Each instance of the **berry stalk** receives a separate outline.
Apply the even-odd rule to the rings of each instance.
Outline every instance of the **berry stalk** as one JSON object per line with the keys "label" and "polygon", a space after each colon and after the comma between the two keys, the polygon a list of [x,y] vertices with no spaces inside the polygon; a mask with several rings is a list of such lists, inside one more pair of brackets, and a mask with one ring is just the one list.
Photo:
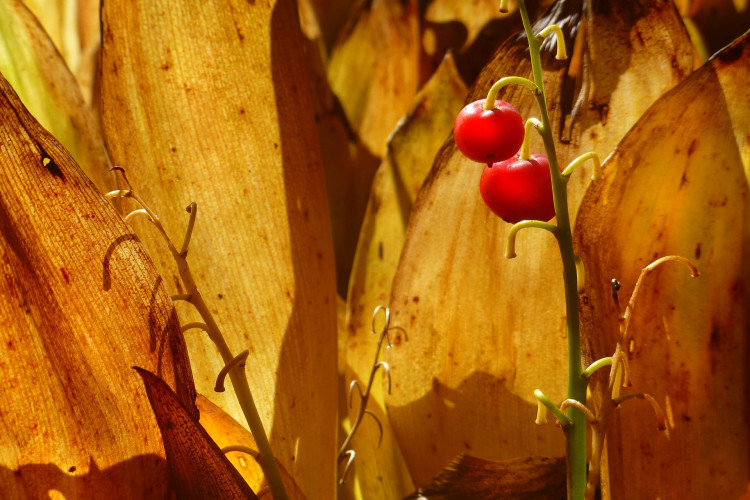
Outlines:
{"label": "berry stalk", "polygon": [[[579,316],[577,300],[577,277],[567,197],[567,179],[560,173],[548,112],[543,82],[539,39],[534,35],[524,0],[517,1],[528,41],[534,81],[538,89],[537,100],[539,105],[542,124],[539,131],[543,139],[549,164],[557,223],[556,235],[563,265],[563,272],[566,306],[566,314],[568,349],[568,375],[567,398],[586,404],[587,379],[582,374]],[[586,415],[572,406],[567,409],[566,414],[572,421],[572,425],[566,430],[567,446],[568,496],[569,500],[580,500],[584,498],[586,486]]]}

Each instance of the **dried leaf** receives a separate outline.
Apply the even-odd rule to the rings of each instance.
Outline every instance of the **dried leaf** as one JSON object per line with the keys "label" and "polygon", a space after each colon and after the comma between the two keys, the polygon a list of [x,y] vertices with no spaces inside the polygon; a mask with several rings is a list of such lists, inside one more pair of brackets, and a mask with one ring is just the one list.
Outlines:
{"label": "dried leaf", "polygon": [[[189,255],[191,268],[234,353],[250,349],[247,374],[263,422],[277,457],[309,498],[333,498],[335,490],[337,348],[335,272],[323,177],[309,92],[305,84],[300,35],[293,3],[282,1],[270,4],[237,0],[182,4],[179,10],[169,1],[109,1],[103,5],[103,122],[113,161],[127,168],[131,182],[160,215],[169,232],[176,233],[187,224],[182,208],[192,201],[198,202],[198,215]],[[198,389],[240,422],[245,422],[231,389],[220,395],[212,391],[221,361],[210,341],[196,329],[187,339]],[[167,249],[148,226],[138,225],[145,242],[165,276],[177,274]],[[184,320],[195,320],[195,313],[184,304],[179,311]]]}
{"label": "dried leaf", "polygon": [[[455,114],[460,110],[466,89],[457,73],[452,57],[448,55],[433,77],[417,95],[409,111],[391,138],[387,154],[376,175],[358,245],[358,250],[350,283],[347,308],[347,363],[349,368],[344,381],[347,389],[352,380],[357,380],[362,388],[366,385],[373,362],[377,339],[372,333],[372,313],[378,305],[388,305],[393,277],[404,240],[406,225],[413,201],[429,169],[432,158],[450,132]],[[376,449],[380,434],[377,426],[368,422],[360,428],[352,444],[358,455],[353,469],[358,481],[350,481],[364,492],[380,491],[379,497],[388,498],[400,497],[413,488],[384,414],[381,419],[384,434],[383,449]],[[376,382],[372,390],[371,410],[384,413],[384,385]],[[390,337],[392,342],[404,341],[402,333],[394,330]],[[378,482],[376,477],[389,477],[389,482]],[[361,461],[371,464],[364,473]],[[348,391],[342,392],[348,400]]]}
{"label": "dried leaf", "polygon": [[178,497],[188,499],[254,499],[258,498],[207,433],[190,414],[167,385],[160,378],[146,370],[134,367],[143,380],[148,398],[161,431],[170,472]]}
{"label": "dried leaf", "polygon": [[428,485],[420,489],[405,499],[444,500],[461,500],[470,498],[476,500],[502,499],[507,500],[564,500],[567,496],[565,458],[528,457],[500,462],[491,461],[476,457],[461,454]]}
{"label": "dried leaf", "polygon": [[346,122],[346,118],[331,89],[327,77],[327,57],[311,1],[307,0],[299,4],[300,15],[306,39],[304,44],[305,60],[309,73],[308,81],[311,89],[317,131],[323,162],[336,261],[337,286],[338,294],[345,297],[359,232],[367,203],[367,197],[379,159],[368,152],[362,144],[358,144]]}
{"label": "dried leaf", "polygon": [[0,350],[0,379],[4,384],[0,413],[0,435],[4,436],[0,458],[0,489],[7,499],[44,498],[54,489],[69,499],[110,498],[164,499],[170,493],[169,480],[161,437],[137,376],[129,367],[135,364],[149,368],[175,388],[183,404],[197,414],[194,404],[195,394],[187,354],[176,316],[162,281],[135,237],[58,142],[30,115],[5,79],[0,77],[0,214]]}
{"label": "dried leaf", "polygon": [[37,19],[64,59],[68,67],[74,71],[78,65],[81,54],[81,49],[77,19],[77,2],[73,0],[23,0],[23,4],[30,10]]}
{"label": "dried leaf", "polygon": [[424,20],[429,23],[438,23],[459,22],[463,24],[467,33],[462,49],[471,45],[485,26],[493,20],[518,15],[516,2],[509,2],[508,12],[504,13],[499,12],[497,0],[474,0],[470,2],[457,2],[450,0],[432,0],[424,13]]}
{"label": "dried leaf", "polygon": [[[20,0],[1,0],[0,5],[0,69],[26,106],[40,123],[57,138],[103,193],[115,185],[109,172],[109,163],[99,127],[90,108],[86,104],[76,81],[52,42],[34,17]],[[48,7],[50,14],[55,10]]]}
{"label": "dried leaf", "polygon": [[578,248],[586,266],[586,294],[580,307],[593,358],[611,354],[619,328],[609,283],[614,277],[622,282],[620,297],[627,301],[640,270],[657,257],[670,254],[686,256],[696,264],[702,276],[691,281],[689,271],[677,264],[664,264],[647,278],[634,309],[631,331],[635,344],[629,355],[633,390],[651,393],[667,413],[669,436],[658,435],[647,423],[653,418],[646,406],[625,405],[609,436],[609,481],[612,491],[603,498],[737,498],[747,489],[750,437],[742,394],[748,391],[746,372],[748,339],[746,245],[748,232],[747,209],[748,131],[750,127],[750,106],[745,87],[750,70],[750,42],[747,35],[655,103],[625,137],[605,166],[604,182],[593,185],[586,196],[576,229]]}
{"label": "dried leaf", "polygon": [[[482,167],[463,158],[450,141],[440,152],[413,210],[392,292],[393,324],[405,328],[410,338],[386,353],[397,386],[387,408],[389,416],[415,482],[424,483],[455,455],[464,451],[497,460],[533,454],[551,456],[563,454],[563,437],[558,428],[534,426],[536,403],[532,390],[539,388],[554,400],[562,401],[566,383],[565,311],[559,252],[554,240],[544,231],[523,231],[517,241],[518,258],[508,261],[502,257],[509,226],[486,209],[477,191]],[[663,3],[596,1],[586,28],[589,45],[581,46],[589,61],[586,71],[554,60],[554,46],[545,44],[543,59],[545,83],[555,138],[570,136],[557,150],[562,165],[593,149],[604,158],[647,106],[688,72],[692,62],[689,42],[676,9]],[[466,101],[483,98],[494,80],[510,75],[531,76],[525,40],[504,44],[479,77]],[[567,33],[568,46],[572,46],[571,30],[579,35],[580,5],[564,1],[555,5],[539,26],[556,21]],[[513,103],[525,118],[539,115],[536,101],[527,89],[516,87],[505,90],[502,99]],[[567,187],[574,216],[590,176],[578,171]],[[579,71],[584,103],[573,121],[569,115],[574,108],[576,82],[569,79],[573,69]],[[532,150],[542,150],[541,139],[532,137]]]}
{"label": "dried leaf", "polygon": [[379,157],[384,155],[388,138],[398,121],[407,110],[418,89],[419,59],[419,34],[417,0],[373,0],[369,2],[362,2],[354,12],[332,52],[328,72],[331,87],[341,103],[351,126],[361,142],[372,155]]}
{"label": "dried leaf", "polygon": [[315,8],[320,25],[320,30],[322,34],[327,48],[331,48],[338,37],[341,30],[345,23],[350,12],[357,4],[364,0],[351,1],[353,0],[303,0],[303,2],[309,4]]}
{"label": "dried leaf", "polygon": [[[200,413],[200,424],[218,446],[222,449],[229,446],[243,446],[255,452],[251,454],[241,451],[232,451],[225,453],[226,457],[261,500],[265,499],[272,500],[266,481],[259,463],[257,446],[251,433],[220,408],[203,396],[198,395],[196,403]],[[304,496],[297,486],[293,479],[280,464],[277,464],[289,498],[293,500],[305,500]]]}
{"label": "dried leaf", "polygon": [[747,0],[677,0],[676,2],[682,14],[691,18],[707,43],[710,54],[719,50],[744,32],[750,24],[750,11]]}

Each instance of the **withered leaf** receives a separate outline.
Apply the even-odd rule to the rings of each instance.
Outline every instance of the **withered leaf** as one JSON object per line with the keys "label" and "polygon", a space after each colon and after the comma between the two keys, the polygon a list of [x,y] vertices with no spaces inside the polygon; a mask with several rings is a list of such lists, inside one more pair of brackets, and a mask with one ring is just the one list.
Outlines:
{"label": "withered leaf", "polygon": [[[105,192],[114,186],[113,177],[108,173],[109,164],[98,122],[85,102],[76,80],[50,38],[33,15],[20,0],[1,0],[0,5],[0,69],[18,94],[26,107],[42,125],[53,134],[71,154],[81,168],[94,182],[101,192]],[[46,6],[51,18],[57,9]]]}
{"label": "withered leaf", "polygon": [[[359,231],[365,211],[369,190],[380,159],[372,154],[357,138],[348,125],[344,112],[334,95],[327,78],[327,55],[321,39],[321,28],[315,16],[311,0],[299,3],[300,18],[305,38],[304,42],[305,62],[309,72],[307,80],[310,84],[316,126],[324,171],[336,262],[337,289],[340,296],[345,296],[355,252]],[[329,6],[324,11],[328,12]]]}
{"label": "withered leaf", "polygon": [[[388,413],[415,482],[425,482],[456,454],[466,451],[497,460],[532,454],[551,456],[563,454],[564,439],[558,428],[534,426],[534,389],[541,389],[556,402],[564,399],[567,358],[565,336],[565,311],[559,251],[553,237],[543,231],[522,231],[517,240],[518,258],[508,261],[502,255],[510,226],[487,210],[477,191],[483,165],[465,160],[450,141],[440,151],[413,209],[392,292],[393,324],[405,328],[410,338],[385,353],[399,384],[389,402]],[[588,69],[579,71],[583,105],[575,109],[575,83],[566,62],[554,61],[554,44],[545,45],[542,63],[553,129],[561,165],[593,149],[604,159],[647,106],[686,75],[692,63],[689,41],[676,10],[663,2],[594,2],[584,31],[580,28],[581,6],[573,2],[557,3],[534,31],[555,21],[563,26],[569,47],[574,46],[570,34],[586,32]],[[476,81],[466,101],[484,98],[492,83],[503,76],[531,76],[525,39],[504,43]],[[525,118],[539,116],[536,101],[527,88],[506,88],[500,97],[516,106]],[[573,216],[589,181],[590,166],[576,173],[567,187]],[[531,140],[532,151],[542,151],[541,139],[535,134]],[[560,137],[569,141],[559,145]]]}
{"label": "withered leaf", "polygon": [[567,497],[565,458],[528,457],[498,462],[461,454],[435,478],[427,485],[404,499],[443,500],[490,500],[494,499],[513,500],[563,500]]}
{"label": "withered leaf", "polygon": [[[259,463],[260,459],[255,441],[251,433],[220,408],[203,396],[198,395],[196,403],[200,413],[200,425],[220,448],[239,445],[249,449],[245,451],[241,450],[230,451],[224,454],[228,460],[242,476],[245,481],[256,494],[260,500],[271,500],[271,494]],[[281,464],[277,463],[288,497],[293,500],[304,500],[305,496],[299,489],[293,479],[286,471]]]}
{"label": "withered leaf", "polygon": [[374,0],[370,2],[361,2],[353,13],[331,53],[328,76],[332,88],[341,103],[351,126],[361,142],[372,155],[379,157],[384,155],[388,138],[398,121],[406,111],[418,89],[419,69],[419,25],[417,1]]}
{"label": "withered leaf", "polygon": [[436,23],[459,22],[464,25],[467,32],[463,47],[457,47],[462,49],[472,44],[482,29],[492,20],[513,16],[518,16],[515,2],[507,13],[501,13],[498,8],[499,2],[495,0],[476,0],[469,2],[457,2],[450,0],[434,0],[429,3],[424,15],[424,20],[429,23]]}
{"label": "withered leaf", "polygon": [[159,374],[177,393],[183,404],[195,414],[195,393],[186,351],[175,312],[161,279],[136,238],[59,143],[30,115],[5,79],[0,77],[0,296],[0,378],[3,382],[3,396],[0,405],[0,433],[4,442],[0,454],[0,490],[6,498],[31,499],[46,497],[49,490],[57,490],[69,499],[110,498],[162,499],[170,494],[169,480],[160,433],[137,376],[130,368],[135,363]]}
{"label": "withered leaf", "polygon": [[[247,378],[275,454],[309,498],[333,498],[335,485],[337,354],[335,271],[326,196],[309,90],[306,86],[300,34],[294,4],[287,2],[212,1],[184,4],[177,10],[170,1],[110,1],[103,4],[103,119],[106,138],[114,162],[126,168],[136,190],[154,208],[176,241],[188,220],[182,207],[195,200],[198,204],[198,216],[188,258],[199,287],[235,354],[249,349]],[[213,392],[216,375],[223,364],[213,344],[198,330],[192,330],[187,339],[198,389],[243,424],[244,418],[231,388],[221,394]],[[177,274],[169,252],[152,228],[143,222],[136,227],[165,277]],[[198,320],[196,313],[184,303],[178,311],[185,322]]]}
{"label": "withered leaf", "polygon": [[656,258],[674,253],[692,259],[702,275],[693,281],[687,269],[677,263],[664,264],[647,278],[635,306],[630,330],[634,343],[629,354],[633,391],[652,393],[667,415],[668,436],[659,435],[643,422],[653,418],[646,405],[624,405],[609,435],[609,491],[603,498],[737,498],[747,489],[750,438],[743,394],[747,392],[747,285],[748,188],[750,108],[745,85],[750,71],[750,41],[746,35],[656,102],[621,142],[605,166],[604,181],[593,185],[586,194],[576,228],[577,245],[586,267],[586,294],[582,301],[583,333],[590,345],[592,359],[611,354],[619,331],[618,314],[611,296],[610,279],[620,279],[622,303],[628,300],[640,270]]}
{"label": "withered leaf", "polygon": [[167,385],[160,378],[146,370],[134,367],[142,379],[163,439],[169,468],[178,497],[182,499],[208,500],[223,499],[254,499],[258,498],[208,434],[190,414]]}
{"label": "withered leaf", "polygon": [[[362,388],[366,384],[373,361],[377,338],[371,333],[373,312],[377,306],[389,304],[391,286],[405,236],[406,226],[413,201],[431,165],[432,158],[451,131],[454,116],[461,108],[466,89],[458,75],[452,57],[448,55],[433,77],[417,95],[409,110],[390,140],[388,151],[376,174],[359,240],[357,253],[349,285],[347,308],[346,354],[348,368],[344,382],[347,389],[351,380],[356,379]],[[391,499],[402,496],[413,487],[387,420],[382,418],[384,435],[382,449],[377,449],[380,433],[373,421],[360,427],[353,443],[357,456],[353,470],[356,481],[347,481],[350,486],[360,488],[364,492],[381,491],[380,496]],[[372,390],[370,407],[379,414],[383,414],[385,393],[384,384],[376,383]],[[394,330],[390,337],[392,342],[401,342],[405,340],[401,332]],[[379,476],[391,478],[380,485]],[[367,470],[363,470],[362,461],[368,464]],[[357,410],[347,409],[346,415]],[[347,390],[342,393],[348,400]]]}

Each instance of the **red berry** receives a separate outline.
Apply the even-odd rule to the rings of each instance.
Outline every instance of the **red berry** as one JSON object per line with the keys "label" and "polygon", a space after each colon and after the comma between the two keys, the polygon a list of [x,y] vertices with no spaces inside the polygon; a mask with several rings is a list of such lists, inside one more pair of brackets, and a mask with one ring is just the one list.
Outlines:
{"label": "red berry", "polygon": [[480,193],[487,206],[497,215],[507,222],[514,223],[524,220],[536,220],[547,221],[553,218],[555,214],[548,158],[545,154],[532,154],[530,160],[523,160],[519,156],[485,167],[480,180]]}
{"label": "red berry", "polygon": [[522,145],[524,134],[524,124],[520,113],[509,103],[502,101],[496,101],[494,109],[488,110],[484,109],[485,100],[483,99],[471,103],[464,107],[458,115],[454,124],[454,137],[457,147],[465,156],[474,161],[482,163],[491,163],[506,160],[516,154]]}

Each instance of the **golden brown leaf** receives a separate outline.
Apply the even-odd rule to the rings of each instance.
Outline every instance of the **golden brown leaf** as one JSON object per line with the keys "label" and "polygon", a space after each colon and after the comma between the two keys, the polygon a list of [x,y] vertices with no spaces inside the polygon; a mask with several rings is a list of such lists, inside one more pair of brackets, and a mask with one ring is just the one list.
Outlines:
{"label": "golden brown leaf", "polygon": [[564,500],[566,496],[566,471],[564,458],[530,457],[498,462],[461,454],[435,478],[426,486],[421,488],[406,499],[422,500],[462,500],[466,499],[481,500],[499,499],[508,500]]}
{"label": "golden brown leaf", "polygon": [[186,351],[175,313],[162,281],[138,241],[61,145],[30,115],[4,78],[0,78],[0,297],[0,352],[0,378],[3,382],[3,397],[0,406],[0,432],[4,444],[0,453],[0,489],[6,499],[44,498],[54,489],[69,499],[110,498],[164,499],[170,491],[162,441],[141,384],[131,366],[137,364],[156,373],[175,389],[183,404],[197,414],[194,405],[195,394]]}
{"label": "golden brown leaf", "polygon": [[379,157],[384,155],[388,138],[399,120],[407,110],[418,89],[419,67],[419,34],[417,0],[373,0],[369,2],[362,2],[354,12],[332,52],[328,72],[331,87],[341,103],[350,125],[363,145],[373,155]]}
{"label": "golden brown leaf", "polygon": [[[200,415],[200,424],[208,433],[213,441],[222,449],[231,446],[242,446],[249,449],[246,451],[238,450],[226,452],[226,457],[242,476],[247,484],[255,491],[260,499],[271,500],[271,495],[261,468],[259,462],[257,446],[251,433],[220,408],[203,396],[198,395],[196,402]],[[293,500],[305,500],[304,496],[297,486],[293,479],[280,464],[278,464],[288,497]]]}
{"label": "golden brown leaf", "polygon": [[304,2],[314,6],[320,25],[320,29],[324,39],[327,48],[331,48],[338,37],[341,30],[345,24],[350,11],[363,0],[304,0]]}
{"label": "golden brown leaf", "polygon": [[336,261],[337,289],[340,296],[345,296],[347,288],[359,232],[367,202],[367,197],[379,159],[368,152],[362,144],[358,144],[346,122],[346,118],[331,89],[327,77],[327,54],[323,45],[321,29],[315,16],[312,4],[310,0],[298,4],[305,37],[304,49],[317,130],[325,176]]}
{"label": "golden brown leaf", "polygon": [[239,473],[224,455],[218,446],[179,401],[167,384],[151,372],[135,367],[145,386],[147,395],[160,429],[165,448],[167,460],[174,487],[179,498],[200,500],[229,499],[254,499],[258,498]]}
{"label": "golden brown leaf", "polygon": [[[127,169],[133,185],[160,215],[169,232],[178,233],[187,223],[182,207],[196,200],[199,212],[188,259],[197,281],[233,352],[250,351],[246,373],[275,454],[309,498],[332,498],[335,484],[337,372],[336,299],[333,256],[322,170],[301,51],[301,36],[292,2],[213,1],[184,4],[177,10],[171,1],[111,1],[103,5],[103,121],[112,159]],[[187,339],[198,389],[240,422],[245,422],[231,389],[222,394],[212,392],[216,376],[222,364],[211,342],[196,329]],[[177,274],[167,249],[149,226],[141,224],[143,239],[166,277]],[[196,316],[185,304],[179,311],[186,321]]]}
{"label": "golden brown leaf", "polygon": [[[26,106],[40,123],[57,138],[103,193],[115,186],[112,177],[108,174],[109,164],[98,123],[85,103],[77,83],[53,43],[28,9],[18,0],[1,0],[0,5],[0,69]],[[51,16],[55,8],[48,8]]]}
{"label": "golden brown leaf", "polygon": [[71,70],[75,71],[81,57],[81,49],[76,11],[77,7],[75,0],[23,0],[23,4],[30,10],[37,19]]}
{"label": "golden brown leaf", "polygon": [[750,11],[747,0],[675,0],[677,5],[683,15],[691,18],[708,46],[709,55],[725,46],[746,30],[750,24]]}
{"label": "golden brown leaf", "polygon": [[[535,401],[532,390],[540,388],[555,401],[563,400],[566,374],[565,311],[559,251],[553,237],[542,231],[524,231],[517,240],[519,258],[509,261],[502,256],[509,227],[482,204],[477,188],[483,166],[464,159],[451,141],[442,148],[414,206],[392,292],[393,324],[405,328],[410,338],[386,352],[396,386],[387,411],[415,482],[424,483],[458,452],[474,453],[494,460],[531,455],[555,456],[563,453],[563,436],[558,428],[534,426]],[[543,57],[544,77],[555,137],[569,139],[557,149],[561,165],[592,149],[605,157],[648,105],[687,74],[692,63],[690,45],[676,9],[663,3],[596,1],[587,26],[587,69],[578,73],[583,83],[582,103],[574,120],[568,115],[574,108],[574,82],[566,79],[566,63],[553,60],[554,48],[545,46]],[[467,101],[483,98],[494,80],[511,75],[531,75],[525,39],[504,44],[476,81]],[[558,22],[568,34],[579,25],[580,13],[569,2],[557,4],[540,23]],[[525,118],[539,115],[536,101],[526,88],[506,88],[503,99],[513,103]],[[573,216],[589,181],[588,175],[577,172],[568,188]],[[531,142],[533,151],[543,150],[536,134]]]}
{"label": "golden brown leaf", "polygon": [[702,276],[694,281],[680,264],[664,264],[647,279],[634,308],[631,330],[635,343],[629,355],[633,390],[651,393],[667,414],[668,436],[657,434],[650,423],[654,419],[646,405],[624,405],[609,437],[609,480],[612,492],[604,498],[737,498],[747,489],[750,436],[743,395],[749,389],[746,374],[748,338],[746,248],[748,230],[746,169],[750,166],[747,151],[750,110],[745,87],[750,70],[750,42],[747,35],[655,103],[625,137],[605,166],[604,181],[591,187],[584,200],[576,229],[579,250],[586,266],[586,295],[581,306],[586,336],[594,357],[611,355],[619,328],[609,283],[614,277],[622,282],[621,299],[627,301],[640,270],[657,257],[670,254],[682,255],[694,261]]}
{"label": "golden brown leaf", "polygon": [[424,16],[424,20],[429,23],[436,23],[459,22],[463,24],[467,32],[462,49],[471,45],[484,27],[493,20],[518,15],[516,2],[509,2],[509,10],[505,13],[499,12],[497,0],[473,0],[469,2],[457,2],[450,0],[432,0],[426,10]]}
{"label": "golden brown leaf", "polygon": [[[409,111],[391,138],[387,154],[379,168],[373,186],[360,237],[349,289],[347,309],[347,371],[344,383],[346,387],[355,379],[364,389],[374,359],[377,339],[372,333],[372,314],[377,306],[389,304],[392,282],[405,236],[406,226],[413,201],[431,165],[432,158],[451,131],[454,116],[461,108],[466,89],[456,72],[452,57],[448,55],[433,77],[415,98]],[[399,498],[414,488],[384,413],[384,385],[377,382],[373,387],[370,408],[377,413],[383,424],[384,435],[382,449],[377,449],[379,430],[375,423],[366,421],[359,429],[351,447],[357,452],[353,473],[357,479],[347,483],[366,492],[380,491],[379,496],[386,498]],[[391,342],[400,342],[405,339],[399,331],[393,331]],[[389,481],[379,482],[376,477],[388,477]],[[355,414],[356,406],[344,414]],[[346,390],[342,394],[348,398]]]}

